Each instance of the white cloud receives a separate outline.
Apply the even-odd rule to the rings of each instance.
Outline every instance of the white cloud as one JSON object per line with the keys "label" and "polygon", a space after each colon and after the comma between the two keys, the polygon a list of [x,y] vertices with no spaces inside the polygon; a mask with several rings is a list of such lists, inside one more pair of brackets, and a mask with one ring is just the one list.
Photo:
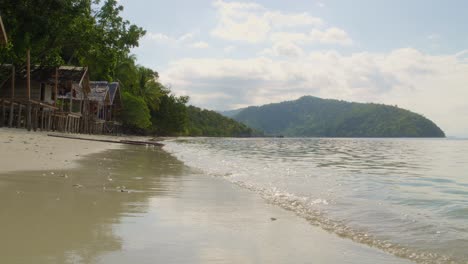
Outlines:
{"label": "white cloud", "polygon": [[145,35],[146,40],[147,39],[149,39],[158,42],[166,42],[175,41],[175,39],[164,34],[160,33],[154,33],[150,32]]}
{"label": "white cloud", "polygon": [[189,33],[185,34],[179,37],[178,40],[179,41],[181,42],[189,40],[194,38],[195,34],[193,33]]}
{"label": "white cloud", "polygon": [[200,41],[198,42],[192,43],[190,46],[190,47],[198,49],[205,49],[210,47],[210,45],[206,42]]}
{"label": "white cloud", "polygon": [[[397,49],[389,53],[373,53],[363,52],[345,56],[335,51],[323,51],[297,57],[295,60],[262,57],[235,60],[229,59],[183,59],[171,63],[168,69],[161,74],[163,82],[171,84],[175,92],[185,91],[193,96],[193,103],[204,107],[222,109],[246,105],[256,105],[293,99],[309,94],[322,97],[365,102],[380,102],[399,106],[421,113],[434,120],[450,135],[467,135],[468,127],[468,110],[466,106],[468,75],[468,63],[465,51],[455,55],[437,56],[428,55],[414,49]],[[278,48],[272,52],[280,53],[282,49]],[[214,98],[210,94],[220,95]],[[288,54],[287,48],[283,53]]]}
{"label": "white cloud", "polygon": [[195,33],[187,33],[178,37],[175,37],[167,35],[163,33],[159,33],[149,32],[144,36],[144,40],[148,40],[153,41],[159,43],[182,43],[192,39],[195,37]]}
{"label": "white cloud", "polygon": [[334,27],[327,29],[323,31],[315,29],[308,33],[298,33],[280,32],[272,33],[271,38],[272,42],[290,42],[298,44],[309,44],[313,43],[330,44],[346,45],[350,45],[354,42],[352,40],[344,30]]}
{"label": "white cloud", "polygon": [[219,19],[218,24],[215,29],[211,32],[213,36],[230,41],[239,41],[251,43],[258,43],[268,40],[269,35],[273,32],[290,28],[313,27],[318,27],[324,24],[320,18],[314,17],[306,13],[285,13],[277,11],[271,11],[258,4],[249,2],[225,2],[221,0],[216,0],[214,4],[218,11],[218,15]]}
{"label": "white cloud", "polygon": [[274,56],[292,58],[296,58],[301,56],[305,53],[304,52],[301,48],[294,44],[290,42],[278,42],[270,49],[266,49],[262,51],[259,55],[266,56]]}
{"label": "white cloud", "polygon": [[275,11],[268,11],[263,14],[263,18],[270,22],[273,28],[277,29],[280,28],[292,28],[306,26],[318,27],[323,25],[322,19],[315,17],[313,17],[306,13],[290,14],[285,14],[281,12]]}
{"label": "white cloud", "polygon": [[310,33],[310,40],[313,42],[317,42],[327,44],[335,44],[348,45],[352,44],[352,40],[344,30],[334,27],[333,27],[324,31],[320,31],[315,29]]}
{"label": "white cloud", "polygon": [[228,47],[227,45],[224,49],[224,52],[229,53],[231,53],[237,49],[236,46],[230,45]]}

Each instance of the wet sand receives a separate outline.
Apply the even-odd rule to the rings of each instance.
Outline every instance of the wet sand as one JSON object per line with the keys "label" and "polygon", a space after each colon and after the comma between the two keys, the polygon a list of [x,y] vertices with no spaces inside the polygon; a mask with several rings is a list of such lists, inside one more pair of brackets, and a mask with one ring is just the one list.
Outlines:
{"label": "wet sand", "polygon": [[161,149],[130,146],[98,153],[77,161],[76,165],[58,171],[50,167],[46,170],[8,172],[0,174],[0,231],[0,263],[409,263],[401,259],[328,233],[285,210],[268,204],[257,195],[219,178],[214,178],[187,167]]}

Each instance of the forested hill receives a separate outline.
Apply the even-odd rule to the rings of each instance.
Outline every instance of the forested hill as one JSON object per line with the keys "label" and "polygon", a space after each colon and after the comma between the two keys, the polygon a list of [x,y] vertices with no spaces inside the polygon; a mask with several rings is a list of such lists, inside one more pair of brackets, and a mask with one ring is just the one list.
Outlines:
{"label": "forested hill", "polygon": [[205,110],[193,106],[189,106],[187,110],[188,110],[188,126],[187,124],[188,131],[187,135],[194,136],[219,137],[244,137],[261,136],[261,133],[250,128],[245,125],[225,116],[213,111]]}
{"label": "forested hill", "polygon": [[310,96],[304,96],[297,100],[256,107],[245,108],[237,114],[233,118],[255,129],[262,130],[268,135],[281,135],[295,137],[445,137],[444,132],[430,120],[418,114],[396,107],[379,104],[352,103],[343,101],[319,98]]}

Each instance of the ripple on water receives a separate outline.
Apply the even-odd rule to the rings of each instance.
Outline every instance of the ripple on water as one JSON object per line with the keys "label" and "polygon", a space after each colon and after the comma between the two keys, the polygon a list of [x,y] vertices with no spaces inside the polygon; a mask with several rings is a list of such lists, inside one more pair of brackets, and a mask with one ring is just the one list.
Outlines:
{"label": "ripple on water", "polygon": [[464,176],[468,166],[468,141],[433,140],[389,139],[192,139],[166,143],[166,149],[190,166],[195,167],[212,176],[222,177],[238,185],[258,193],[267,201],[294,212],[311,223],[338,235],[420,263],[467,263],[468,257],[465,252],[468,247],[468,196],[468,179]]}

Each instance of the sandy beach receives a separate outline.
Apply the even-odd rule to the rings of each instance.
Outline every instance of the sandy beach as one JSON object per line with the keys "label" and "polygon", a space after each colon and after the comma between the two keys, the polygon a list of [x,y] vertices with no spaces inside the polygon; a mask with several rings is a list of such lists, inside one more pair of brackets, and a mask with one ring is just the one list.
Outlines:
{"label": "sandy beach", "polygon": [[212,177],[188,167],[161,149],[51,138],[42,133],[30,133],[20,130],[2,130],[0,150],[1,169],[0,180],[0,227],[3,238],[0,242],[0,263],[409,263],[407,261],[323,231],[292,213],[267,203],[257,195],[219,178]]}
{"label": "sandy beach", "polygon": [[21,129],[16,129],[0,128],[0,161],[1,159],[0,173],[15,171],[44,170],[59,169],[69,169],[76,165],[75,161],[88,154],[101,152],[108,149],[117,149],[122,147],[122,145],[97,142],[85,141],[79,142],[75,140],[47,137],[48,132],[31,132]]}

